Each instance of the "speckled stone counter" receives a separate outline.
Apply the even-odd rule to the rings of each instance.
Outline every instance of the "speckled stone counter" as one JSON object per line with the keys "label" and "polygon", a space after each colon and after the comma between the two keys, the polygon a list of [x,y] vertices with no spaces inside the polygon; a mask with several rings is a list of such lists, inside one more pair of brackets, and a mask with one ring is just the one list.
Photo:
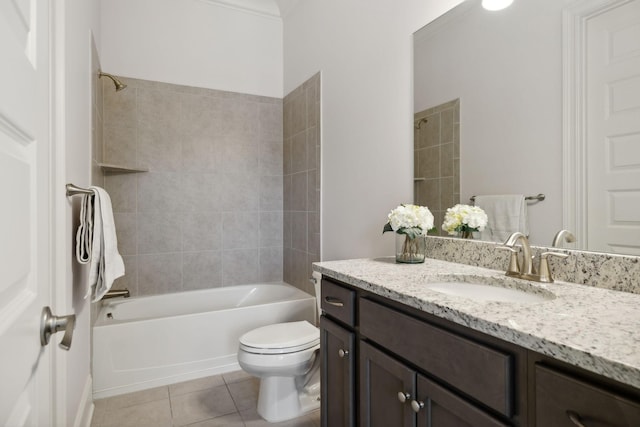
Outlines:
{"label": "speckled stone counter", "polygon": [[[640,295],[563,282],[544,284],[504,277],[504,272],[427,258],[424,264],[396,264],[393,257],[374,259],[360,259],[314,263],[313,269],[329,277],[493,336],[635,387],[640,388]],[[535,303],[483,302],[433,291],[423,286],[428,283],[452,281],[494,283],[535,293],[552,294],[555,298]]]}

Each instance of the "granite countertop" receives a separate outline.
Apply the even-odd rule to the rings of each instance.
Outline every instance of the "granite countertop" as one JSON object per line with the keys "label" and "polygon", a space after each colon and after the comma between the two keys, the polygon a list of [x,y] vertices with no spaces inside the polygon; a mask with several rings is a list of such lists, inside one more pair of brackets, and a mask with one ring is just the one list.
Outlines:
{"label": "granite countertop", "polygon": [[[640,295],[563,282],[545,284],[505,277],[504,272],[427,258],[424,264],[397,264],[393,257],[374,259],[357,259],[314,263],[313,269],[324,275],[470,328],[521,346],[635,387],[640,389]],[[428,289],[423,284],[450,280],[469,281],[485,283],[500,282],[502,286],[519,288],[535,293],[553,293],[555,298],[536,303],[486,302],[448,295]]]}

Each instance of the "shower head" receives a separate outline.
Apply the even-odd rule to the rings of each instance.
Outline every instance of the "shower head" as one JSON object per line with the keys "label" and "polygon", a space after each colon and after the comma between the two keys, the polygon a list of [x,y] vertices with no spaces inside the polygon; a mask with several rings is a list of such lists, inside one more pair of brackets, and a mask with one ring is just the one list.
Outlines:
{"label": "shower head", "polygon": [[127,85],[122,83],[119,79],[114,76],[107,73],[101,72],[99,72],[99,76],[100,78],[104,76],[110,78],[113,82],[115,86],[116,92],[124,89],[128,86]]}
{"label": "shower head", "polygon": [[414,129],[418,130],[421,129],[421,125],[424,123],[428,122],[428,119],[426,118],[422,118],[415,124],[414,125]]}

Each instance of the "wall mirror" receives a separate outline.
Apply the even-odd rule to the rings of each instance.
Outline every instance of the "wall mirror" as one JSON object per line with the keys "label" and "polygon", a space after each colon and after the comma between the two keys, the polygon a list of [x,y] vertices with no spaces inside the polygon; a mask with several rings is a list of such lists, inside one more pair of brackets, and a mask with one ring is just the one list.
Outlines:
{"label": "wall mirror", "polygon": [[[452,124],[440,117],[438,133],[454,131],[453,174],[450,200],[447,184],[441,186],[440,206],[436,206],[436,226],[440,228],[446,204],[465,203],[474,195],[501,194],[546,195],[545,201],[528,203],[530,241],[535,245],[550,246],[554,236],[567,222],[563,217],[575,201],[563,199],[566,165],[563,161],[563,95],[563,10],[585,2],[578,0],[516,0],[506,9],[494,12],[483,10],[479,0],[468,0],[414,33],[414,114],[414,127],[428,128],[430,121],[421,121],[421,115],[454,105]],[[635,254],[640,254],[637,248],[589,244],[578,241],[572,247],[588,250]],[[634,88],[626,101],[628,109],[636,108],[640,115],[640,91]],[[415,201],[421,200],[420,192],[432,182],[427,178],[414,181]],[[622,220],[640,230],[639,214],[629,214]],[[618,152],[640,156],[640,148],[633,148],[627,140],[625,149]],[[439,156],[439,174],[449,169],[448,159]],[[630,40],[628,50],[640,56],[640,43]],[[413,163],[417,172],[426,162],[417,152]],[[602,0],[601,4],[634,3],[626,1]],[[590,194],[589,181],[585,178],[585,200]],[[459,176],[455,176],[455,166],[459,167]],[[417,141],[415,149],[424,149]],[[636,234],[636,241],[640,242],[640,234]]]}

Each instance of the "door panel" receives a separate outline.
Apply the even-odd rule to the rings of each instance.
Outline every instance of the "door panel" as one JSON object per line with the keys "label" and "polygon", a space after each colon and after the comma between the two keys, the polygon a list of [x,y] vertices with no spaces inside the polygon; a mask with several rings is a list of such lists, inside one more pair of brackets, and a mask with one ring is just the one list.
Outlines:
{"label": "door panel", "polygon": [[49,158],[49,111],[48,2],[31,0],[0,1],[0,53],[2,60],[0,71],[0,193],[3,199],[0,215],[0,343],[0,425],[21,426],[51,425],[49,352],[41,348],[39,334],[41,308],[49,303],[50,254],[49,227],[49,185],[50,181]]}

